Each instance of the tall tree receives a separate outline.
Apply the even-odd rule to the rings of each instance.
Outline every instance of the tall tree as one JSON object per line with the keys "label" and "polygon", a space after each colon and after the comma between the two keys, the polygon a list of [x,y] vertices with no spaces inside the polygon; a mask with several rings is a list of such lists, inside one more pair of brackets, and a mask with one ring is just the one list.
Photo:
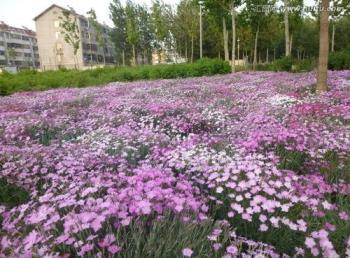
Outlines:
{"label": "tall tree", "polygon": [[231,11],[232,29],[232,60],[231,64],[232,68],[232,72],[235,72],[235,63],[236,37],[236,8],[240,6],[241,5],[241,1],[239,0],[231,0],[230,7]]}
{"label": "tall tree", "polygon": [[289,10],[289,4],[288,0],[284,0],[284,17],[285,35],[285,54],[286,56],[290,56],[290,50],[289,27],[289,16],[288,18]]}
{"label": "tall tree", "polygon": [[97,42],[99,46],[102,50],[103,56],[103,61],[104,65],[106,64],[105,51],[106,45],[106,41],[104,37],[104,29],[100,23],[98,23],[96,13],[94,9],[92,9],[86,13],[88,14],[89,25],[92,26],[95,36]]}
{"label": "tall tree", "polygon": [[[253,67],[254,71],[256,69],[257,61],[257,57],[259,34],[262,28],[263,28],[268,24],[268,20],[270,16],[271,12],[271,8],[265,8],[266,6],[270,6],[272,7],[275,2],[274,0],[246,0],[245,3],[245,7],[243,11],[243,13],[245,17],[250,24],[255,34],[254,44],[253,59]],[[264,8],[259,8],[259,7],[263,7]]]}
{"label": "tall tree", "polygon": [[[229,38],[227,26],[227,19],[229,15],[229,11],[230,9],[229,4],[233,2],[232,1],[226,0],[203,0],[203,3],[206,10],[213,16],[220,20],[222,25],[223,44],[224,50],[224,56],[226,61],[229,61],[229,44],[228,46]],[[232,9],[231,11],[231,16],[232,14]]]}
{"label": "tall tree", "polygon": [[133,2],[129,1],[127,1],[125,9],[126,17],[126,25],[127,39],[129,43],[132,47],[132,53],[133,59],[132,63],[133,65],[137,65],[136,51],[136,47],[139,42],[140,38],[139,32],[139,28],[137,8],[138,8]]}
{"label": "tall tree", "polygon": [[158,63],[162,62],[161,61],[161,54],[166,44],[169,40],[170,35],[169,30],[170,23],[168,21],[169,6],[165,4],[162,0],[154,0],[152,3],[151,11],[151,15],[152,23],[156,40],[155,45],[156,50],[157,48],[158,59]]}
{"label": "tall tree", "polygon": [[295,35],[301,27],[302,25],[302,16],[303,4],[304,6],[303,0],[289,0],[289,6],[291,9],[289,12],[289,54],[292,55],[292,51],[293,41],[295,41]]}
{"label": "tall tree", "polygon": [[77,65],[77,53],[80,47],[80,32],[77,20],[77,16],[76,13],[72,7],[68,7],[70,8],[62,10],[62,15],[64,16],[59,16],[60,21],[61,32],[64,36],[64,40],[70,45],[71,45],[73,49],[75,64],[75,68]]}
{"label": "tall tree", "polygon": [[181,44],[181,36],[183,39],[185,44],[185,48],[187,48],[187,43],[185,42],[190,42],[191,48],[191,55],[190,61],[193,62],[194,58],[194,46],[195,42],[198,38],[199,16],[198,12],[199,8],[198,4],[192,0],[182,0],[177,7],[177,12],[174,24],[175,26],[174,34],[177,42],[177,44]]}
{"label": "tall tree", "polygon": [[339,19],[344,16],[349,14],[350,10],[350,0],[333,0],[332,3],[332,8],[330,14],[332,25],[332,29],[331,48],[331,52],[334,52],[335,48],[335,40],[336,24]]}
{"label": "tall tree", "polygon": [[114,25],[111,35],[112,40],[114,44],[117,56],[117,61],[123,65],[126,65],[126,57],[129,47],[127,40],[126,23],[126,16],[125,11],[122,5],[121,4],[120,0],[113,0],[109,7],[110,11],[110,17]]}
{"label": "tall tree", "polygon": [[318,73],[317,84],[316,89],[318,93],[323,92],[328,90],[327,80],[328,74],[328,66],[329,44],[329,20],[328,22],[329,16],[329,0],[322,0],[320,14],[320,31],[319,50]]}
{"label": "tall tree", "polygon": [[149,63],[150,55],[151,57],[152,44],[154,41],[154,36],[153,31],[150,14],[147,9],[147,7],[139,5],[137,10],[139,18],[139,23],[138,27],[139,27],[140,36],[138,48],[142,51],[143,59],[143,63]]}

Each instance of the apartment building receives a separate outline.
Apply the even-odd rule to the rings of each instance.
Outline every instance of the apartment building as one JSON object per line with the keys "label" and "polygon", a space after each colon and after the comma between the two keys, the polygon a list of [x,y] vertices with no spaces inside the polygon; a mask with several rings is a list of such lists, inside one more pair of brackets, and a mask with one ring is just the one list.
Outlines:
{"label": "apartment building", "polygon": [[75,13],[71,14],[76,18],[80,34],[80,46],[75,57],[73,47],[65,41],[60,24],[60,17],[63,17],[62,11],[66,9],[54,4],[34,18],[36,29],[41,66],[41,70],[55,70],[61,68],[74,68],[83,69],[95,66],[115,63],[115,57],[114,47],[109,37],[110,30],[112,29],[107,26],[102,24],[103,30],[103,37],[106,44],[104,48],[99,45],[96,39],[96,34],[94,28],[89,24],[89,20],[85,16]]}
{"label": "apartment building", "polygon": [[20,68],[35,68],[39,67],[39,56],[36,36],[35,32],[24,27],[22,28],[18,28],[10,26],[1,21],[0,22],[0,67],[10,66],[14,66]]}

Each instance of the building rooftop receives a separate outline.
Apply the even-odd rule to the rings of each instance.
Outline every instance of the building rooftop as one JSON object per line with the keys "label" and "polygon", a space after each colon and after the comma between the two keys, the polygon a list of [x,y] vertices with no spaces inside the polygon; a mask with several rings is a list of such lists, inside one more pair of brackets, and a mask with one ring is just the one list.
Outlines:
{"label": "building rooftop", "polygon": [[[33,20],[35,21],[39,18],[44,14],[51,10],[51,9],[56,7],[57,8],[61,9],[62,10],[67,10],[69,9],[60,6],[56,4],[53,4],[47,8],[35,17],[34,18]],[[87,19],[87,17],[83,15],[79,14],[75,12],[74,14],[78,17],[80,18]],[[103,23],[99,23],[104,27],[110,29],[112,29],[109,26]]]}
{"label": "building rooftop", "polygon": [[35,32],[31,30],[26,27],[19,28],[11,26],[2,21],[0,21],[0,31],[2,31],[12,33],[18,33],[25,34],[31,36],[36,36],[36,34]]}

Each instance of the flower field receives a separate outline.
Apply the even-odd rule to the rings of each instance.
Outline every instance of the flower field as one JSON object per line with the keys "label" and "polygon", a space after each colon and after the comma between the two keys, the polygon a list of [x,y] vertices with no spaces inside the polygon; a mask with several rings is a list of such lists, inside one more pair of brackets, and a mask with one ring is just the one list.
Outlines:
{"label": "flower field", "polygon": [[255,72],[186,79],[112,83],[104,87],[52,90],[41,92],[20,93],[0,98],[0,178],[4,184],[18,187],[27,197],[18,203],[0,202],[0,257],[236,257],[346,257],[350,254],[350,71],[330,72],[330,92],[320,95],[314,93],[315,73],[292,74],[288,73]]}

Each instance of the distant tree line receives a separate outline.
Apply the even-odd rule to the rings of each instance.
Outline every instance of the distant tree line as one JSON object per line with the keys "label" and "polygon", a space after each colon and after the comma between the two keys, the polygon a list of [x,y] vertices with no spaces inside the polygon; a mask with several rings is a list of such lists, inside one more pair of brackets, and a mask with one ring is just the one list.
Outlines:
{"label": "distant tree line", "polygon": [[[249,62],[254,64],[271,61],[284,56],[291,56],[298,59],[312,58],[317,57],[319,48],[319,33],[320,15],[319,8],[305,8],[303,0],[200,0],[181,0],[176,7],[171,6],[160,0],[154,0],[150,8],[129,0],[124,5],[118,0],[113,0],[110,5],[110,16],[114,25],[113,32],[111,36],[116,48],[118,64],[125,64],[150,63],[152,50],[160,54],[163,49],[172,49],[191,62],[199,58],[200,52],[199,43],[199,16],[200,4],[203,9],[203,57],[218,57],[227,60],[246,58]],[[334,51],[346,49],[350,49],[350,20],[349,13],[350,5],[348,0],[333,0],[330,4],[330,50]],[[317,0],[316,7],[321,4]]]}

